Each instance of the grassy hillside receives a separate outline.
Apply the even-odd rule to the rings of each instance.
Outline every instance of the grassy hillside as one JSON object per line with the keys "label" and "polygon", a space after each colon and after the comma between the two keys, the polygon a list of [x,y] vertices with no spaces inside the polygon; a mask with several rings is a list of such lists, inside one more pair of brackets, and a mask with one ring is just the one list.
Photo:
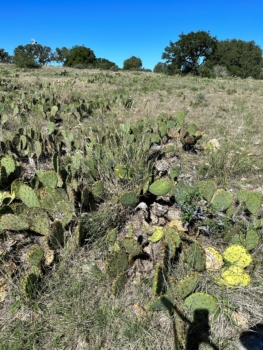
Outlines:
{"label": "grassy hillside", "polygon": [[[263,272],[262,263],[263,128],[261,123],[263,96],[262,82],[250,79],[212,79],[192,77],[172,77],[145,72],[108,72],[47,67],[37,70],[17,69],[11,65],[0,64],[0,158],[1,162],[0,235],[0,349],[95,349],[171,349],[180,346],[190,350],[194,343],[201,343],[199,349],[231,349],[242,332],[262,321]],[[220,268],[210,269],[207,248],[212,246],[225,256]],[[243,256],[227,256],[226,249],[234,245],[245,250],[251,261],[245,265]],[[199,329],[198,311],[207,322]],[[201,310],[205,303],[208,314]],[[203,301],[198,293],[205,293]],[[223,279],[224,272],[231,277]],[[241,282],[234,284],[236,277]]]}

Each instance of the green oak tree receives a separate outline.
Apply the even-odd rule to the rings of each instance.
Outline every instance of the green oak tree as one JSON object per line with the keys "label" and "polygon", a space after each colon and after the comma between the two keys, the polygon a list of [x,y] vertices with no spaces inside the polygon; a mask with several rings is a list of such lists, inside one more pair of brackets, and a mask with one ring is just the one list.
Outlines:
{"label": "green oak tree", "polygon": [[94,65],[96,61],[96,57],[94,53],[91,49],[84,46],[73,46],[68,52],[67,56],[64,62],[63,66],[73,67],[77,65],[81,65],[83,68],[87,68]]}
{"label": "green oak tree", "polygon": [[173,71],[177,74],[179,69],[183,73],[187,73],[198,74],[201,65],[214,54],[218,42],[216,38],[211,36],[209,31],[197,31],[179,35],[179,40],[175,42],[170,41],[170,45],[166,47],[162,55],[162,59],[166,60],[167,66],[168,64],[170,75]]}
{"label": "green oak tree", "polygon": [[140,70],[142,67],[142,60],[140,58],[133,56],[128,59],[125,60],[123,64],[123,70]]}
{"label": "green oak tree", "polygon": [[51,48],[46,46],[43,46],[40,44],[35,43],[35,44],[20,45],[14,49],[14,53],[13,62],[19,67],[33,68],[37,68],[42,66],[45,65],[53,60],[53,54]]}
{"label": "green oak tree", "polygon": [[244,78],[249,77],[257,78],[261,77],[262,73],[263,64],[262,55],[262,51],[260,47],[253,41],[246,42],[242,40],[233,39],[231,40],[218,41],[217,47],[213,55],[207,61],[205,65],[209,68],[212,68],[219,65],[225,67],[230,75]]}
{"label": "green oak tree", "polygon": [[0,48],[0,62],[3,63],[11,63],[12,61],[12,56],[2,48],[1,50]]}

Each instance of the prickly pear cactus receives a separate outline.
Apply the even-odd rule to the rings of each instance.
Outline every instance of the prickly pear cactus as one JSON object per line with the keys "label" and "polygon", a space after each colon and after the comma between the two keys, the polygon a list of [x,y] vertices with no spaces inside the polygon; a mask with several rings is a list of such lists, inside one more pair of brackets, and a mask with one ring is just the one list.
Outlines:
{"label": "prickly pear cactus", "polygon": [[151,311],[161,311],[163,310],[171,312],[173,308],[173,306],[175,302],[175,297],[172,295],[168,294],[164,294],[164,295],[158,297],[152,301],[148,304],[147,309]]}
{"label": "prickly pear cactus", "polygon": [[211,203],[216,211],[224,211],[228,209],[232,203],[233,201],[233,194],[230,192],[223,189],[218,189],[214,194],[212,198]]}
{"label": "prickly pear cactus", "polygon": [[40,266],[41,264],[41,262],[44,256],[44,252],[42,248],[39,246],[36,247],[29,251],[27,255],[27,259],[30,264],[34,266]]}
{"label": "prickly pear cactus", "polygon": [[114,171],[115,175],[121,179],[125,179],[128,180],[132,179],[133,175],[133,168],[130,167],[126,165],[120,164],[115,166]]}
{"label": "prickly pear cactus", "polygon": [[258,192],[249,192],[245,200],[246,207],[249,211],[252,214],[256,214],[259,209],[261,206],[262,201],[262,197],[260,193]]}
{"label": "prickly pear cactus", "polygon": [[216,184],[214,181],[210,180],[204,180],[199,182],[195,185],[204,199],[210,202],[216,190]]}
{"label": "prickly pear cactus", "polygon": [[119,199],[121,204],[125,207],[130,206],[136,206],[139,200],[135,192],[131,191],[127,191],[122,193]]}
{"label": "prickly pear cactus", "polygon": [[125,252],[123,251],[119,251],[112,253],[108,258],[106,262],[106,271],[110,277],[117,277],[119,274],[120,273],[125,271],[128,267],[128,258]]}
{"label": "prickly pear cactus", "polygon": [[158,296],[164,293],[165,291],[165,269],[162,263],[158,263],[160,264],[157,264],[154,277],[153,286],[153,294],[156,296]]}
{"label": "prickly pear cactus", "polygon": [[153,231],[152,235],[148,238],[149,241],[155,243],[162,239],[164,235],[164,229],[162,227],[158,226],[153,226]]}
{"label": "prickly pear cactus", "polygon": [[172,187],[172,182],[164,179],[160,179],[151,184],[149,188],[149,191],[153,194],[157,196],[160,196],[165,195],[170,192],[170,191]]}
{"label": "prickly pear cactus", "polygon": [[50,220],[48,214],[43,209],[39,208],[32,208],[29,212],[26,218],[27,221],[29,225],[30,230],[31,230],[45,236],[48,236],[50,231]]}
{"label": "prickly pear cactus", "polygon": [[113,282],[112,287],[112,294],[116,296],[118,296],[123,289],[124,289],[125,285],[126,284],[128,279],[127,274],[126,272],[122,272],[117,276]]}
{"label": "prickly pear cactus", "polygon": [[254,230],[249,230],[246,235],[245,244],[246,249],[249,250],[255,249],[258,245],[259,241],[259,237],[258,233]]}
{"label": "prickly pear cactus", "polygon": [[200,292],[197,292],[193,294],[186,298],[183,305],[192,311],[199,310],[207,310],[212,313],[215,312],[218,307],[218,303],[216,299],[216,298],[209,294]]}
{"label": "prickly pear cactus", "polygon": [[117,237],[117,233],[116,229],[113,229],[109,231],[106,236],[106,242],[110,245],[108,246],[113,246],[115,244]]}
{"label": "prickly pear cactus", "polygon": [[39,178],[42,183],[47,189],[51,191],[51,190],[56,188],[58,183],[58,179],[57,174],[55,171],[37,171],[37,174]]}
{"label": "prickly pear cactus", "polygon": [[197,273],[192,273],[188,275],[187,275],[177,283],[175,287],[176,293],[178,295],[182,298],[184,298],[186,297],[193,292],[196,288],[198,283],[201,279],[201,275]]}
{"label": "prickly pear cactus", "polygon": [[38,198],[37,195],[33,189],[25,184],[21,184],[19,187],[18,197],[22,200],[25,205],[30,208],[36,207],[40,207],[40,203]]}
{"label": "prickly pear cactus", "polygon": [[8,175],[15,171],[16,167],[16,164],[14,159],[10,156],[6,156],[1,159],[1,165],[5,168],[7,175]]}
{"label": "prickly pear cactus", "polygon": [[58,249],[64,246],[65,237],[64,236],[64,229],[62,223],[58,220],[56,220],[52,225],[50,235],[49,233],[48,243],[51,249]]}
{"label": "prickly pear cactus", "polygon": [[206,261],[206,256],[204,248],[198,242],[194,242],[190,247],[188,251],[187,258],[187,263],[193,268],[198,271],[202,271],[205,269]]}
{"label": "prickly pear cactus", "polygon": [[103,181],[99,180],[97,181],[92,184],[91,191],[95,198],[96,197],[101,196],[101,193],[102,195],[104,189],[104,185]]}
{"label": "prickly pear cactus", "polygon": [[122,241],[121,240],[121,245],[122,245],[129,255],[130,257],[134,257],[142,253],[142,247],[131,237],[124,237]]}
{"label": "prickly pear cactus", "polygon": [[36,291],[36,286],[35,286],[38,279],[38,276],[34,273],[29,273],[22,277],[20,281],[25,297],[32,298]]}
{"label": "prickly pear cactus", "polygon": [[247,253],[246,249],[242,246],[237,244],[234,244],[230,246],[223,252],[223,258],[226,262],[230,264],[234,264],[237,266],[244,268],[250,265],[252,261],[253,260],[251,255]]}
{"label": "prickly pear cactus", "polygon": [[3,230],[11,230],[16,231],[27,230],[29,227],[28,223],[20,217],[18,215],[10,214],[5,214],[0,217],[0,225]]}

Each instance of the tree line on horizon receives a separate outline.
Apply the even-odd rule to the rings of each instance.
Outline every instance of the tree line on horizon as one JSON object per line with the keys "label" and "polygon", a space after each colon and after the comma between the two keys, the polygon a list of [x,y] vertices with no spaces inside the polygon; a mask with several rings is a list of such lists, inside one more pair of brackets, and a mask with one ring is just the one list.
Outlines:
{"label": "tree line on horizon", "polygon": [[[179,39],[175,42],[170,41],[169,46],[165,47],[161,57],[166,62],[158,62],[152,70],[156,73],[161,73],[169,75],[183,75],[190,74],[205,77],[213,77],[217,76],[226,77],[227,75],[236,76],[243,78],[252,77],[258,79],[263,79],[263,60],[261,48],[253,41],[246,41],[235,39],[230,39],[219,41],[216,37],[212,37],[209,31],[198,31],[179,35]],[[35,43],[24,45],[20,45],[15,48],[13,56],[9,55],[4,49],[0,49],[0,62],[12,63],[21,68],[38,68],[53,62],[60,63],[65,67],[99,69],[117,71],[120,69],[115,63],[105,58],[97,58],[93,50],[84,46],[74,46],[70,49],[65,47],[57,48],[53,52],[50,47]],[[142,61],[139,57],[133,56],[123,61],[123,70],[137,70],[152,71],[149,69],[142,68]]]}

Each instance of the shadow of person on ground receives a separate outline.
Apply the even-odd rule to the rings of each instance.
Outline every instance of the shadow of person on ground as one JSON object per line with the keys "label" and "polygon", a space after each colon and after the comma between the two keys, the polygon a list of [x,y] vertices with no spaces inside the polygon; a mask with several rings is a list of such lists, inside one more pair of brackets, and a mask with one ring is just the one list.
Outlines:
{"label": "shadow of person on ground", "polygon": [[199,350],[200,343],[205,343],[209,344],[211,348],[215,350],[219,350],[219,348],[213,343],[209,340],[210,332],[209,317],[209,313],[207,309],[199,309],[195,310],[194,314],[194,318],[193,323],[186,317],[182,313],[168,298],[162,297],[162,303],[172,317],[173,319],[173,325],[174,347],[175,350],[180,350],[179,338],[177,332],[175,322],[175,318],[178,317],[184,322],[189,324],[188,332],[186,338],[186,343],[185,350]]}

